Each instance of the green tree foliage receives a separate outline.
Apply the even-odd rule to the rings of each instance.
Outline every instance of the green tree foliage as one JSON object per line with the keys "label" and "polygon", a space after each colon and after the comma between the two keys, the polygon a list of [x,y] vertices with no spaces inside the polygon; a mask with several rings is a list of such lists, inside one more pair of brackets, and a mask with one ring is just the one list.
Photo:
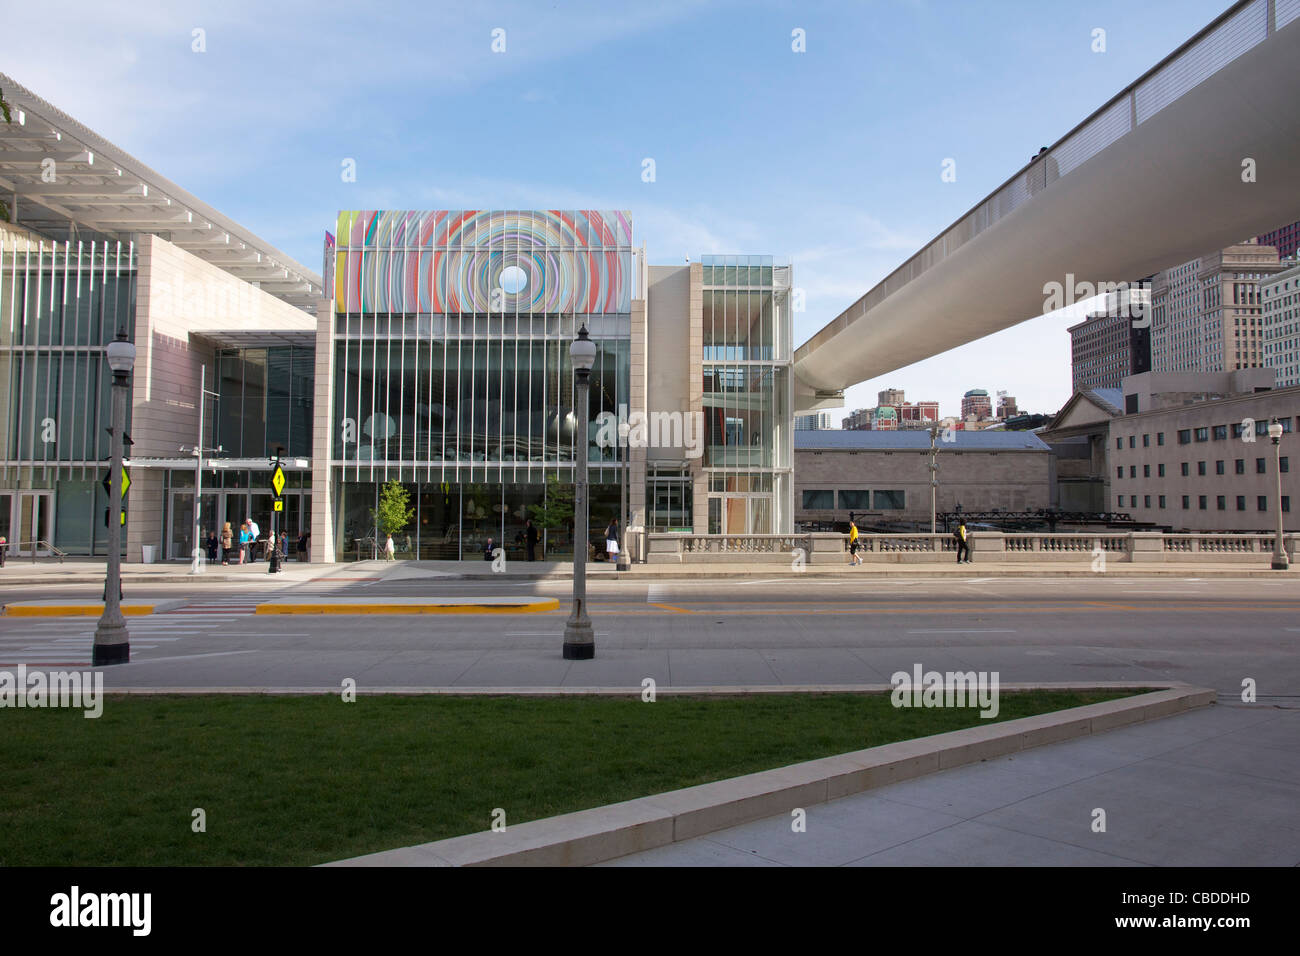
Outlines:
{"label": "green tree foliage", "polygon": [[570,527],[574,516],[574,487],[570,484],[561,484],[555,474],[547,477],[545,504],[529,506],[530,515],[540,528],[555,529]]}
{"label": "green tree foliage", "polygon": [[378,509],[371,509],[371,514],[380,535],[398,534],[406,528],[414,517],[415,511],[410,502],[411,494],[401,482],[394,479],[384,484],[380,489]]}

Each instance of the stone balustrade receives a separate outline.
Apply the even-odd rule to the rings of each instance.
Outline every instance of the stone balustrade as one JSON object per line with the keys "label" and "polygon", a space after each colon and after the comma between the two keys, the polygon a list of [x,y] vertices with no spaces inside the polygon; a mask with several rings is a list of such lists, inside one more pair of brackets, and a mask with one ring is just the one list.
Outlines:
{"label": "stone balustrade", "polygon": [[[1157,532],[1012,533],[976,531],[969,534],[973,562],[1015,562],[1092,563],[1100,559],[1122,562],[1200,562],[1258,563],[1272,553],[1274,534],[1165,534]],[[813,532],[783,535],[703,535],[672,533],[640,534],[634,555],[651,564],[752,563],[828,565],[848,562],[848,535],[837,533]],[[956,542],[951,534],[865,534],[859,536],[862,560],[877,563],[937,563],[955,560]],[[1285,533],[1284,546],[1292,563],[1296,560],[1300,534]]]}

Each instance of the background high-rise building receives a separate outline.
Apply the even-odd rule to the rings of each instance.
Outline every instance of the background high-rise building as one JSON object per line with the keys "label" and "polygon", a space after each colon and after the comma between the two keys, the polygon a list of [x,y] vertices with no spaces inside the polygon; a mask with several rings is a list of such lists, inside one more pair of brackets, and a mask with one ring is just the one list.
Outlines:
{"label": "background high-rise building", "polygon": [[1018,410],[1015,397],[1008,395],[1004,392],[997,392],[997,408],[996,417],[1003,420],[1018,415]]}
{"label": "background high-rise building", "polygon": [[939,420],[939,403],[934,401],[906,402],[904,390],[890,388],[878,393],[878,407],[857,410],[843,420],[843,429],[848,430],[887,430],[928,428]]}
{"label": "background high-rise building", "polygon": [[1262,282],[1263,334],[1263,357],[1265,366],[1275,369],[1277,387],[1300,385],[1300,264],[1293,264],[1289,268]]}
{"label": "background high-rise building", "polygon": [[1157,274],[1152,282],[1151,371],[1225,371],[1262,366],[1262,309],[1260,283],[1281,270],[1276,248],[1251,242],[1230,246]]}
{"label": "background high-rise building", "polygon": [[798,431],[813,430],[832,430],[836,427],[833,423],[831,413],[826,411],[822,411],[794,417],[794,429]]}
{"label": "background high-rise building", "polygon": [[1294,258],[1300,249],[1300,220],[1266,233],[1256,238],[1257,244],[1273,246],[1277,250],[1280,259]]}
{"label": "background high-rise building", "polygon": [[1074,392],[1095,388],[1118,388],[1126,375],[1140,374],[1151,370],[1151,323],[1150,288],[1134,289],[1136,294],[1115,296],[1113,301],[1108,301],[1106,310],[1088,316],[1085,321],[1070,328],[1072,361],[1072,383]]}
{"label": "background high-rise building", "polygon": [[971,389],[964,394],[961,407],[961,416],[964,421],[974,417],[976,421],[988,418],[992,418],[993,414],[992,402],[986,389]]}

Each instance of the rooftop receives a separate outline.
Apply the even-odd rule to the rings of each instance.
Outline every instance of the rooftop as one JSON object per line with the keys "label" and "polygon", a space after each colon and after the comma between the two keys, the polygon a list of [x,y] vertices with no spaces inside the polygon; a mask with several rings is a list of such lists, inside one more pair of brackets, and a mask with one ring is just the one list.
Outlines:
{"label": "rooftop", "polygon": [[[930,447],[930,435],[928,429],[897,431],[844,430],[840,431],[794,431],[794,450],[863,450],[882,451],[904,450],[927,451]],[[1048,451],[1048,446],[1032,433],[1024,432],[956,430],[948,433],[956,440],[949,442],[940,440],[936,445],[943,451],[1013,451],[1017,450]]]}
{"label": "rooftop", "polygon": [[[0,123],[0,189],[16,199],[11,215],[15,222],[57,239],[75,243],[78,238],[128,239],[132,234],[154,234],[274,296],[312,313],[323,294],[321,277],[105,139],[8,76],[0,72],[0,87],[12,109],[12,124]],[[45,182],[44,160],[57,161],[57,180]]]}

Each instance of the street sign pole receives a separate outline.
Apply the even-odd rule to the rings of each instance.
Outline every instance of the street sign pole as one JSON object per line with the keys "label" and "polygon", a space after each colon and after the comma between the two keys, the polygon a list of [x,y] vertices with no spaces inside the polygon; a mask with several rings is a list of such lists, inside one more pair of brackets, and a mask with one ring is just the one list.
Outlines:
{"label": "street sign pole", "polygon": [[273,494],[273,508],[271,520],[271,528],[270,543],[271,551],[268,568],[268,573],[278,573],[282,571],[281,558],[277,534],[277,517],[283,506],[282,494],[286,481],[278,451],[274,463],[271,482]]}

